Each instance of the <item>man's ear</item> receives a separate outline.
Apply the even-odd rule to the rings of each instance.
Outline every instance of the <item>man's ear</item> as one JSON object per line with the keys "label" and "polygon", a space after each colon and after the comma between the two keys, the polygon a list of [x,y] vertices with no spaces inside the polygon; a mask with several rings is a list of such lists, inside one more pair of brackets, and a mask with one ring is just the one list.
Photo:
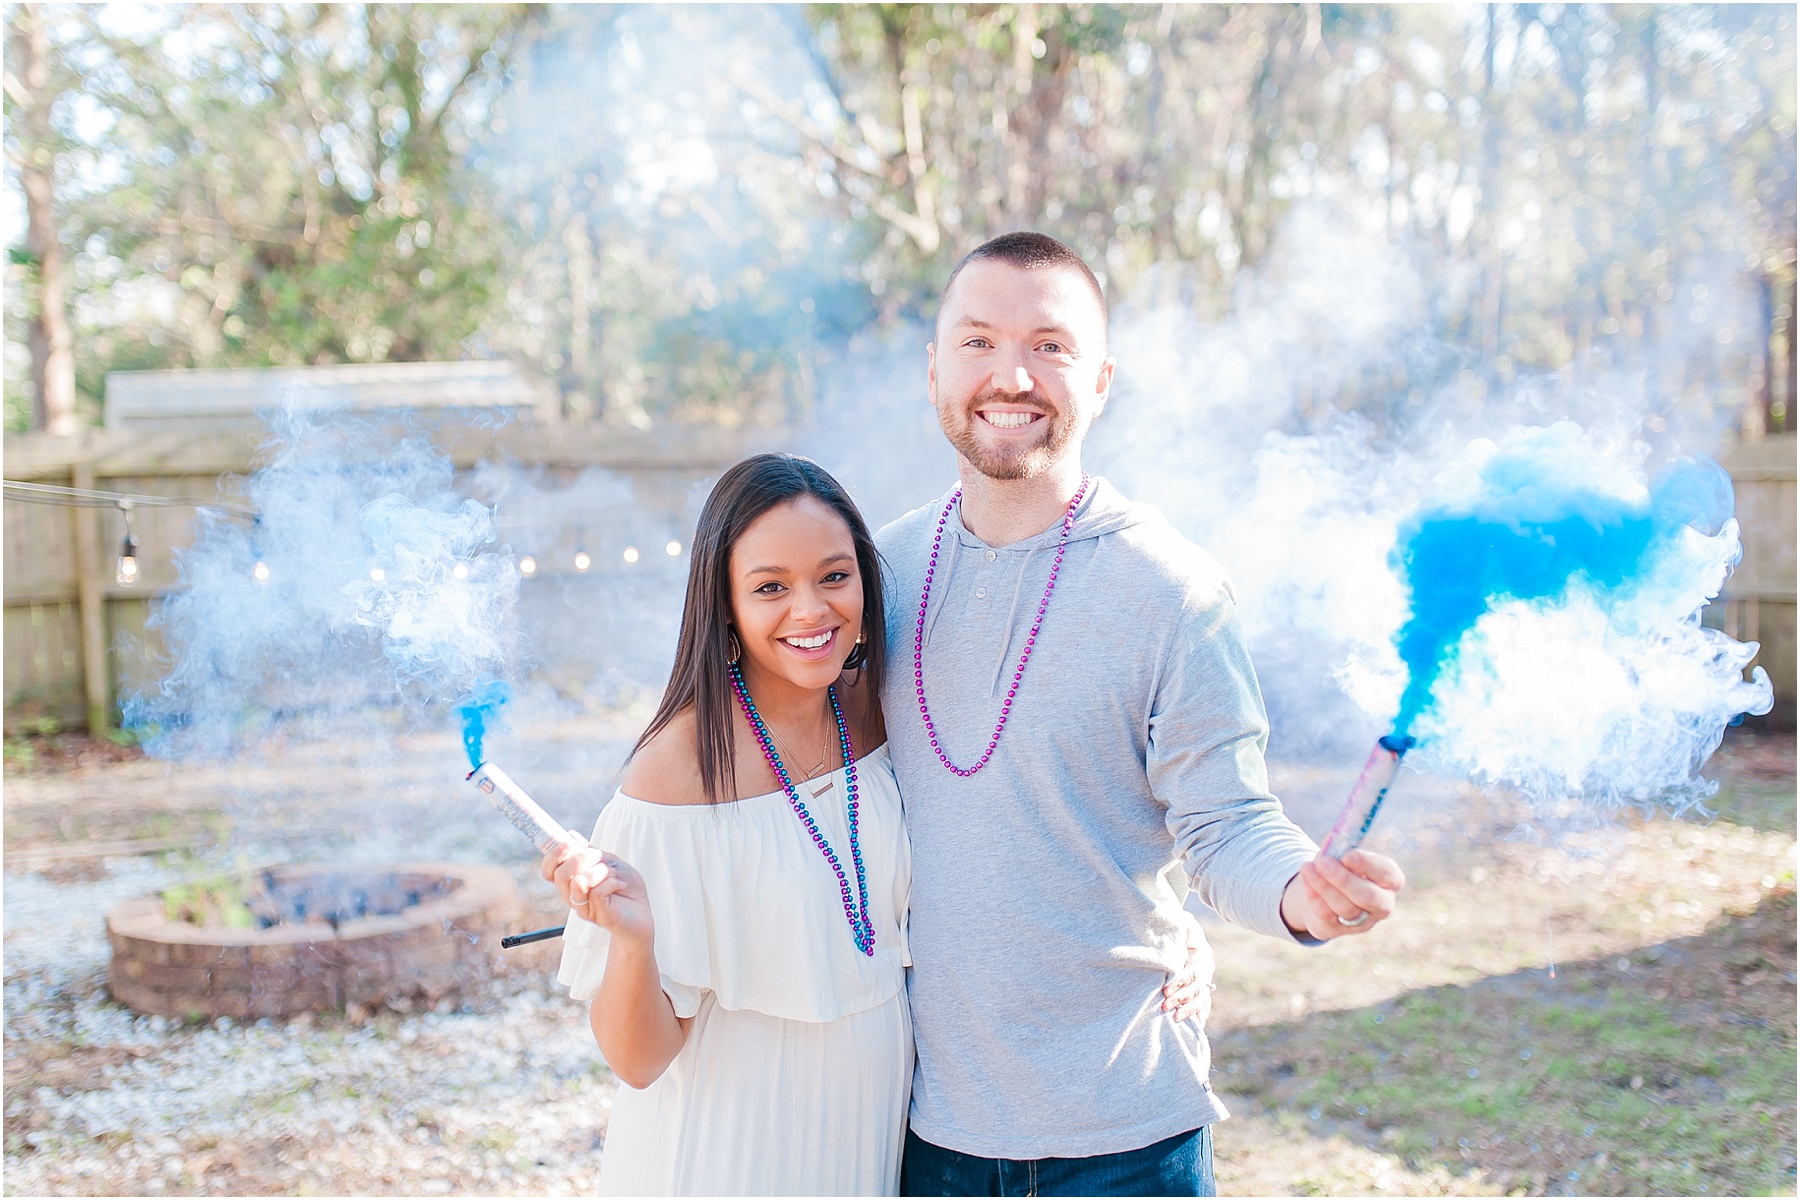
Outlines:
{"label": "man's ear", "polygon": [[1116,367],[1116,359],[1110,356],[1105,359],[1096,377],[1097,404],[1094,414],[1096,418],[1103,413],[1108,401]]}
{"label": "man's ear", "polygon": [[927,379],[928,391],[928,400],[935,405],[935,341],[927,345],[928,365]]}

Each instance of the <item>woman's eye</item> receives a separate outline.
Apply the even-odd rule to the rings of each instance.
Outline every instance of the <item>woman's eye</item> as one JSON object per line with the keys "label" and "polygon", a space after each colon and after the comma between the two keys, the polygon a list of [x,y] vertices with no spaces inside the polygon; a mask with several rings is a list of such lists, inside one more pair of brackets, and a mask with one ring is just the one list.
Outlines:
{"label": "woman's eye", "polygon": [[834,571],[825,576],[822,583],[836,583],[841,582],[849,578],[848,572],[842,571]]}
{"label": "woman's eye", "polygon": [[774,581],[768,581],[754,589],[754,594],[763,595],[774,595],[779,593],[783,589],[783,585]]}

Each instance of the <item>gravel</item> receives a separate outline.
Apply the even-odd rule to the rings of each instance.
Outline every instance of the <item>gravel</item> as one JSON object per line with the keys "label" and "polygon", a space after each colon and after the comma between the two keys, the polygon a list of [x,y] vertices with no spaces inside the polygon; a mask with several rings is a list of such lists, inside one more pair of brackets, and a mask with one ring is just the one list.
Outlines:
{"label": "gravel", "polygon": [[[119,858],[4,876],[5,1187],[13,1194],[592,1194],[615,1081],[598,1057],[583,1008],[554,984],[558,942],[505,952],[492,982],[429,1011],[381,1014],[361,1023],[337,1014],[195,1024],[137,1015],[107,997],[104,915],[109,906],[209,870],[282,861],[392,862],[407,859],[505,863],[514,870],[529,910],[520,927],[557,923],[555,904],[527,845],[485,804],[461,789],[454,759],[436,740],[408,747],[292,747],[254,767],[124,763],[8,780],[7,816],[78,804],[151,812],[203,804],[230,812],[234,833],[229,845],[206,855]],[[584,826],[599,805],[590,782],[544,773],[567,819]],[[617,759],[617,732],[606,727],[597,739]],[[586,730],[583,749],[593,757],[596,730]]]}

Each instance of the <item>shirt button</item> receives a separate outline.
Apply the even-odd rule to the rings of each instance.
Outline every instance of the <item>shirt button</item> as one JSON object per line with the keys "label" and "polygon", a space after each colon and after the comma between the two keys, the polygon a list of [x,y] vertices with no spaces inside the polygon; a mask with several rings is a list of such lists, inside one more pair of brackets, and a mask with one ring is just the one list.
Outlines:
{"label": "shirt button", "polygon": [[979,587],[976,591],[977,598],[985,599],[988,593],[986,587]]}
{"label": "shirt button", "polygon": [[986,559],[991,562],[997,558],[997,552],[991,549],[986,551]]}

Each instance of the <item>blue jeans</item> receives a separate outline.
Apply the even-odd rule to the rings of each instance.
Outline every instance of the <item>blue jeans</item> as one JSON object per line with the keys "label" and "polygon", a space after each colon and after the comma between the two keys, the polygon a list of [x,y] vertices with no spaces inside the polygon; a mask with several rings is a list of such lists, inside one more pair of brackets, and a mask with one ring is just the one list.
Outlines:
{"label": "blue jeans", "polygon": [[1209,1197],[1215,1195],[1211,1127],[1202,1127],[1135,1150],[1086,1157],[1019,1160],[984,1158],[945,1149],[923,1140],[907,1129],[900,1188],[902,1196],[1035,1196],[1048,1195]]}

